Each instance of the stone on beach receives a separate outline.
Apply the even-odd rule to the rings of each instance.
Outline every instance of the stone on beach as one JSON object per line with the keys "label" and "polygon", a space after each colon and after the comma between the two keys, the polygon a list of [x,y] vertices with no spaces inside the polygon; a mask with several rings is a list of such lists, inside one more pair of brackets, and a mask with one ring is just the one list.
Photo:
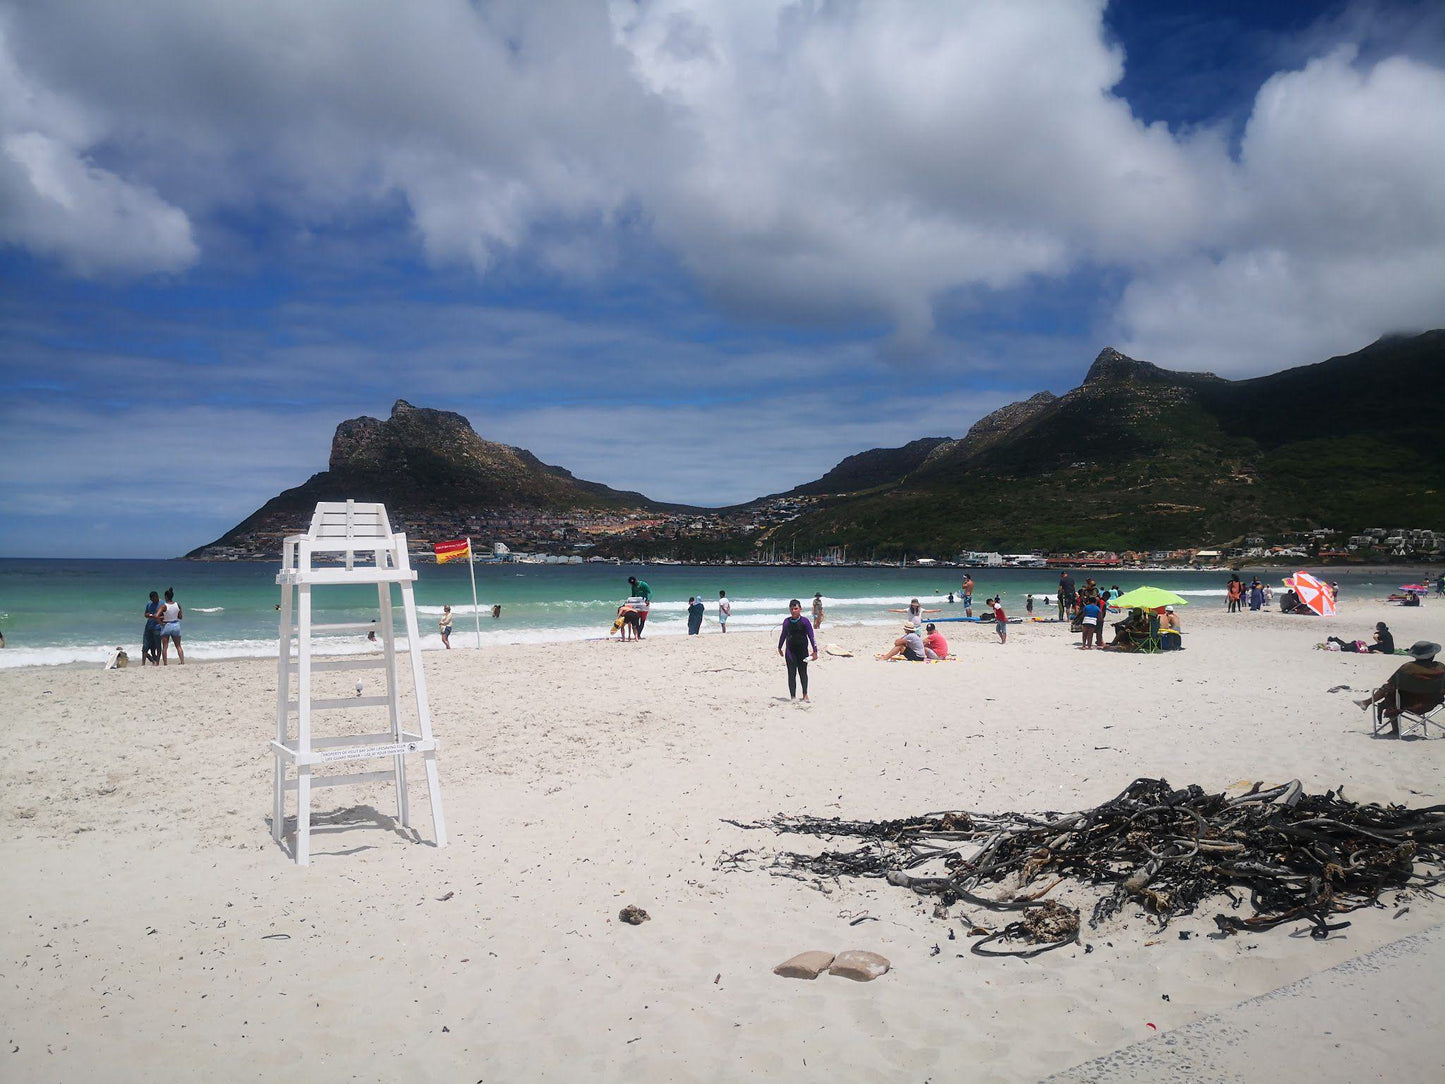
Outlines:
{"label": "stone on beach", "polygon": [[784,977],[806,979],[814,979],[830,967],[835,958],[834,954],[820,950],[810,950],[798,954],[778,965],[773,970],[774,974]]}
{"label": "stone on beach", "polygon": [[836,956],[828,970],[829,974],[844,977],[861,982],[871,981],[888,972],[891,966],[889,960],[878,954],[863,950],[846,950]]}

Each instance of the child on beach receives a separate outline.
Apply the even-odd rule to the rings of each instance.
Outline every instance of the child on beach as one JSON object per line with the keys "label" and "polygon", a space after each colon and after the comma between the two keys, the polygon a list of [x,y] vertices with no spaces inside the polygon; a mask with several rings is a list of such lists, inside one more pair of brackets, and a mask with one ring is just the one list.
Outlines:
{"label": "child on beach", "polygon": [[989,601],[994,615],[996,631],[1001,644],[1007,643],[1007,616],[1001,604],[1001,596],[996,596]]}
{"label": "child on beach", "polygon": [[802,687],[802,701],[809,704],[807,666],[809,651],[811,647],[811,659],[816,662],[818,653],[812,625],[808,618],[802,616],[801,603],[797,598],[789,602],[790,616],[783,621],[778,642],[778,653],[786,660],[790,698],[795,700],[799,679]]}

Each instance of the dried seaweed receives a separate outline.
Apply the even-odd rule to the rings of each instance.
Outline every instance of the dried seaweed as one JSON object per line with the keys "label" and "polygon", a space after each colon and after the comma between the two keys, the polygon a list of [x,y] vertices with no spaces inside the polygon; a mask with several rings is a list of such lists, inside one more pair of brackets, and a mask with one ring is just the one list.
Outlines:
{"label": "dried seaweed", "polygon": [[[994,911],[1025,913],[997,932],[975,927],[986,938],[973,946],[978,954],[1030,956],[1079,941],[1079,911],[1042,898],[1060,884],[1091,888],[1096,896],[1088,925],[1096,927],[1130,905],[1140,907],[1160,928],[1211,901],[1228,899],[1235,912],[1247,901],[1250,915],[1216,914],[1214,921],[1223,936],[1303,920],[1317,939],[1348,925],[1330,918],[1381,902],[1382,893],[1425,891],[1445,878],[1445,805],[1413,809],[1398,805],[1358,804],[1331,790],[1320,796],[1305,793],[1298,781],[1269,788],[1256,783],[1247,794],[1208,794],[1198,785],[1175,790],[1163,779],[1138,779],[1113,799],[1088,810],[1034,814],[951,811],[880,822],[783,815],[738,827],[868,841],[858,849],[808,854],[785,852],[773,856],[767,866],[773,873],[825,883],[846,877],[879,878],[950,905],[959,902]],[[726,856],[719,865],[745,866],[757,853],[747,850]],[[1021,940],[1040,947],[1008,951],[986,947],[999,941]],[[933,875],[909,872],[929,864],[942,869]]]}

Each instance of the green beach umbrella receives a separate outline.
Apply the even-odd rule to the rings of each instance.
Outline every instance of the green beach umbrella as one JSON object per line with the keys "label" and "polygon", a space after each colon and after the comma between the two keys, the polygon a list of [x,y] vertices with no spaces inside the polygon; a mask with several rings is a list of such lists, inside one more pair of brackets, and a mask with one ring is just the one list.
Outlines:
{"label": "green beach umbrella", "polygon": [[1188,605],[1187,600],[1167,590],[1150,586],[1140,586],[1109,600],[1109,605],[1125,609],[1136,607],[1149,610],[1169,605],[1179,606]]}

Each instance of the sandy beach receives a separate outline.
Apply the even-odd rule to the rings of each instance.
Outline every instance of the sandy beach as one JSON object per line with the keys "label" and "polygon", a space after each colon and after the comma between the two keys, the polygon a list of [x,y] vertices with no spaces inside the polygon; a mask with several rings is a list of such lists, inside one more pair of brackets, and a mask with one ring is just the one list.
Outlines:
{"label": "sandy beach", "polygon": [[[1343,789],[1350,799],[1425,806],[1445,801],[1445,742],[1376,740],[1350,697],[1379,684],[1403,659],[1314,651],[1326,634],[1363,638],[1383,618],[1400,644],[1445,638],[1442,604],[1407,610],[1347,598],[1334,620],[1223,612],[1222,604],[1183,609],[1187,651],[1151,657],[1079,650],[1063,624],[1014,624],[1002,646],[990,626],[943,625],[958,661],[931,665],[878,663],[886,629],[827,625],[819,641],[854,652],[813,666],[811,706],[790,703],[774,634],[704,632],[704,636],[426,653],[450,843],[438,850],[418,785],[414,837],[395,826],[389,787],[340,788],[319,792],[313,865],[299,869],[269,837],[275,662],[255,659],[111,672],[68,666],[2,671],[6,907],[0,917],[0,1003],[7,1079],[266,1079],[297,1070],[315,1079],[1034,1080],[1178,1027],[1445,922],[1445,902],[1428,899],[1349,914],[1350,927],[1318,942],[1292,927],[1216,940],[1211,907],[1160,932],[1138,909],[1082,936],[1086,945],[1027,961],[970,956],[965,923],[904,889],[847,880],[826,891],[758,869],[720,869],[719,858],[744,850],[804,849],[799,840],[731,826],[781,812],[877,819],[948,809],[1043,811],[1092,807],[1143,775],[1218,791],[1251,780]],[[894,968],[873,983],[777,978],[772,966],[805,949],[878,951]],[[616,917],[626,903],[647,909],[652,921],[632,928]]]}

